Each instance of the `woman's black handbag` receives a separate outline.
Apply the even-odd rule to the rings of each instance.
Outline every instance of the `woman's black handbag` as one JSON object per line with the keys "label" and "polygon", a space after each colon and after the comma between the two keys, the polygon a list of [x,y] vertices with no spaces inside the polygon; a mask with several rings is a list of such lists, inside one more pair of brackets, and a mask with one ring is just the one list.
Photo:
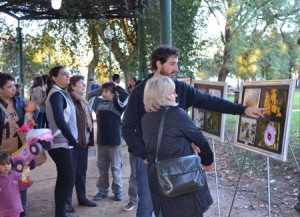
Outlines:
{"label": "woman's black handbag", "polygon": [[195,154],[187,156],[180,157],[172,159],[158,160],[158,154],[161,142],[162,133],[163,129],[166,110],[164,110],[162,116],[159,129],[158,140],[156,154],[155,162],[155,166],[160,187],[160,191],[162,196],[170,197],[174,197],[182,195],[188,193],[196,191],[206,186],[206,175],[202,167],[199,156]]}

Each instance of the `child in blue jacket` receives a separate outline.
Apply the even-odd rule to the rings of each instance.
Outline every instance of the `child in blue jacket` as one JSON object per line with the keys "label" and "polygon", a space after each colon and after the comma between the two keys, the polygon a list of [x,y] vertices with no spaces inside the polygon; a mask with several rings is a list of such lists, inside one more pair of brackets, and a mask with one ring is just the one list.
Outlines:
{"label": "child in blue jacket", "polygon": [[95,111],[97,120],[97,142],[98,146],[97,157],[97,163],[100,175],[97,182],[98,193],[94,196],[94,200],[98,201],[108,197],[109,179],[109,167],[111,167],[111,171],[113,178],[111,189],[114,194],[114,200],[119,201],[123,200],[122,192],[121,159],[121,152],[120,148],[121,142],[121,116],[125,109],[128,99],[128,94],[123,88],[112,82],[107,82],[102,85],[102,90],[98,89],[89,93],[87,97],[92,104],[91,107]]}

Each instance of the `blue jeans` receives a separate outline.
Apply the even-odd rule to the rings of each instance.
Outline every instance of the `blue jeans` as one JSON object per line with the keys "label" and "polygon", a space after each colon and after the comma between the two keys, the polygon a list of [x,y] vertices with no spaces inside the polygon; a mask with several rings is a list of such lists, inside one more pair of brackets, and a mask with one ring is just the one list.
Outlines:
{"label": "blue jeans", "polygon": [[100,175],[100,176],[97,181],[97,185],[98,191],[101,194],[106,195],[108,194],[109,182],[109,167],[111,167],[111,171],[113,179],[111,189],[112,187],[112,192],[115,193],[113,194],[122,193],[122,180],[121,169],[122,165],[121,160],[121,152],[119,144],[114,146],[110,145],[98,145],[98,156],[97,163]]}
{"label": "blue jeans", "polygon": [[[73,148],[73,169],[75,182],[75,186],[77,197],[78,202],[82,202],[86,200],[86,176],[88,161],[88,149],[87,147],[85,148]],[[72,204],[72,191],[69,195],[67,200],[67,204],[70,205]]]}
{"label": "blue jeans", "polygon": [[131,151],[130,153],[129,151],[129,160],[131,172],[129,180],[129,184],[128,191],[129,201],[135,205],[138,203],[138,187],[136,173],[136,158]]}
{"label": "blue jeans", "polygon": [[138,194],[139,198],[139,200],[137,210],[137,217],[152,217],[153,209],[152,201],[151,196],[149,185],[148,176],[148,164],[145,164],[141,158],[138,157],[136,158],[137,170]]}

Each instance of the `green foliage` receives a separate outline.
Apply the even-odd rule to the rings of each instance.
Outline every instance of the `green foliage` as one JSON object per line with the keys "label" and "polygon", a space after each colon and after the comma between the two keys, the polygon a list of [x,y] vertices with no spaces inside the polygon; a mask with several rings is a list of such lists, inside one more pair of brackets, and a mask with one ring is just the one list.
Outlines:
{"label": "green foliage", "polygon": [[0,72],[2,72],[9,73],[13,75],[17,75],[17,57],[18,53],[17,52],[18,50],[16,38],[16,32],[14,28],[13,30],[9,24],[8,26],[6,19],[2,17],[0,19],[0,51],[1,49],[0,56]]}
{"label": "green foliage", "polygon": [[[299,27],[300,15],[299,17],[300,6],[298,1],[278,0],[264,1],[258,0],[248,1],[234,0],[236,1],[222,0],[216,0],[212,1],[204,1],[209,8],[211,13],[221,20],[217,15],[223,15],[226,22],[226,32],[221,35],[222,42],[225,47],[226,52],[223,53],[223,63],[222,67],[226,73],[232,76],[240,77],[244,80],[255,80],[257,77],[265,79],[276,79],[287,78],[290,73],[291,66],[295,66],[297,62],[299,53],[298,48],[291,38],[295,37],[294,31]],[[253,56],[259,54],[255,61],[253,61]],[[289,46],[288,50],[283,47]]]}
{"label": "green foliage", "polygon": [[180,71],[178,76],[183,77],[190,77],[193,75],[195,63],[197,55],[197,50],[202,48],[200,44],[201,40],[196,33],[196,29],[197,25],[202,24],[198,22],[202,20],[196,20],[195,18],[197,14],[199,6],[199,2],[192,0],[186,0],[184,1],[172,1],[173,6],[172,10],[173,12],[172,16],[173,38],[173,46],[180,49],[180,60],[179,58],[180,63],[179,68],[180,66]]}
{"label": "green foliage", "polygon": [[[172,33],[173,46],[180,49],[179,68],[178,77],[194,77],[194,73],[199,77],[207,79],[211,76],[216,76],[223,67],[228,75],[232,77],[236,76],[244,80],[255,80],[256,78],[271,79],[285,78],[289,77],[292,70],[299,70],[300,66],[299,47],[294,45],[300,34],[293,29],[299,28],[300,19],[299,10],[300,5],[298,1],[276,0],[267,1],[255,0],[251,1],[233,0],[221,0],[203,1],[205,7],[200,6],[200,2],[192,0],[172,0]],[[45,73],[53,66],[59,64],[67,65],[74,71],[78,71],[82,68],[89,67],[89,76],[94,76],[102,82],[108,80],[108,42],[103,33],[108,24],[114,32],[114,37],[112,41],[113,73],[123,72],[127,83],[130,77],[137,77],[139,68],[138,57],[138,35],[139,11],[135,11],[135,17],[125,19],[71,20],[33,21],[22,21],[23,29],[34,29],[34,31],[23,31],[24,41],[24,69],[25,81],[29,81],[35,76]],[[0,44],[1,54],[0,70],[16,74],[17,58],[17,50],[16,33],[14,27],[8,26],[5,19],[0,19],[0,30],[10,37],[2,39]],[[153,49],[160,44],[160,0],[148,1],[145,13],[145,32],[146,60]],[[226,33],[222,33],[221,37],[211,40],[205,37],[205,32],[201,30],[206,29],[209,14],[215,16],[219,21],[221,28],[225,30],[225,26],[221,25],[224,18],[226,25]],[[212,58],[207,55],[209,48],[218,47]],[[208,28],[217,28],[217,26],[211,26]],[[94,36],[90,34],[93,29]],[[150,68],[147,60],[148,70]],[[205,10],[208,6],[209,10]]]}

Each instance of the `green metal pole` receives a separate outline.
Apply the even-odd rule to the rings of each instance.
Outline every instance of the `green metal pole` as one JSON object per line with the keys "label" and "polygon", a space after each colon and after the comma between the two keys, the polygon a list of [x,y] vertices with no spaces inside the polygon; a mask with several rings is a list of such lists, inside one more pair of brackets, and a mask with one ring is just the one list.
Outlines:
{"label": "green metal pole", "polygon": [[111,83],[112,81],[112,66],[111,53],[112,45],[111,47],[112,42],[110,38],[108,41],[109,49],[109,76]]}
{"label": "green metal pole", "polygon": [[160,36],[160,40],[161,44],[168,45],[172,46],[172,35],[171,12],[171,0],[160,0],[160,32],[161,30]]}
{"label": "green metal pole", "polygon": [[[23,55],[22,44],[22,28],[18,27],[16,28],[17,32],[18,49],[18,61],[17,59],[18,67],[18,73],[20,78],[20,82],[23,86],[23,88],[21,88],[21,96],[24,97],[24,82],[23,67],[23,63],[22,61],[23,57],[22,53]],[[18,24],[19,26],[19,23]]]}
{"label": "green metal pole", "polygon": [[145,19],[145,7],[144,2],[143,0],[139,0],[139,13],[138,32],[138,47],[139,65],[139,79],[142,80],[145,75],[146,77],[147,71],[147,67],[146,62],[147,62],[146,58],[145,43]]}

